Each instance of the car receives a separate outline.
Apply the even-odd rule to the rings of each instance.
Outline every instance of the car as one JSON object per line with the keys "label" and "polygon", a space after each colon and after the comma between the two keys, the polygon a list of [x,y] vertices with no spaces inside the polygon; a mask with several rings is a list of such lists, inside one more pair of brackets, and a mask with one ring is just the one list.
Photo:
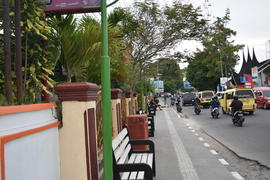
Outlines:
{"label": "car", "polygon": [[209,107],[211,101],[213,96],[214,96],[214,91],[208,90],[204,90],[206,91],[202,91],[198,92],[198,96],[200,100],[203,107]]}
{"label": "car", "polygon": [[188,104],[193,105],[194,100],[195,98],[195,94],[193,93],[184,93],[182,99],[182,105],[184,106]]}
{"label": "car", "polygon": [[256,98],[255,101],[257,105],[258,109],[259,108],[269,109],[270,107],[270,87],[257,87],[253,88],[253,90],[255,94]]}
{"label": "car", "polygon": [[256,110],[255,95],[252,89],[250,88],[235,88],[233,89],[229,89],[224,92],[221,99],[219,99],[220,104],[222,109],[223,114],[231,114],[231,108],[230,106],[233,100],[234,96],[237,96],[239,99],[243,104],[243,111],[249,113],[251,116]]}

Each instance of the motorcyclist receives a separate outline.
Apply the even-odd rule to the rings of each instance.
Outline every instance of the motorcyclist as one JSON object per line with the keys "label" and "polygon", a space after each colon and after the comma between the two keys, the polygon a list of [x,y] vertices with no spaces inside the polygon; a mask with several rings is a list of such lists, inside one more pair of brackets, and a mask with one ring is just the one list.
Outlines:
{"label": "motorcyclist", "polygon": [[238,96],[235,96],[233,97],[234,99],[231,104],[230,106],[231,108],[231,115],[233,116],[235,112],[240,111],[242,111],[243,104],[242,101],[241,102],[238,98]]}
{"label": "motorcyclist", "polygon": [[171,96],[171,100],[170,98],[171,102],[172,107],[173,106],[175,102],[175,100],[176,100],[174,96]]}
{"label": "motorcyclist", "polygon": [[219,110],[220,104],[218,100],[218,98],[219,97],[215,96],[213,97],[212,98],[212,99],[210,103],[210,108],[211,112],[214,108],[218,108]]}
{"label": "motorcyclist", "polygon": [[198,96],[196,96],[194,100],[194,107],[200,106],[201,104],[201,102]]}
{"label": "motorcyclist", "polygon": [[178,95],[176,102],[177,100],[176,104],[179,105],[180,105],[181,101],[181,97],[179,96]]}

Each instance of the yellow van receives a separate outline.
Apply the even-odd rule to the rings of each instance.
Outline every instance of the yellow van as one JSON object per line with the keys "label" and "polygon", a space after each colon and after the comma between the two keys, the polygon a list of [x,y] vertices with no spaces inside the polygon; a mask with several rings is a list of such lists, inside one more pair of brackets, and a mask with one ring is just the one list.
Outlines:
{"label": "yellow van", "polygon": [[214,91],[206,90],[208,91],[204,91],[198,92],[198,97],[200,100],[203,107],[208,107],[210,103],[212,98],[214,95]]}
{"label": "yellow van", "polygon": [[245,112],[249,112],[247,113],[252,114],[254,113],[256,109],[255,96],[253,90],[249,88],[233,88],[235,89],[230,89],[225,91],[220,99],[219,99],[223,114],[230,113],[231,111],[231,110],[230,106],[234,96],[238,96],[239,100],[243,102],[243,111]]}

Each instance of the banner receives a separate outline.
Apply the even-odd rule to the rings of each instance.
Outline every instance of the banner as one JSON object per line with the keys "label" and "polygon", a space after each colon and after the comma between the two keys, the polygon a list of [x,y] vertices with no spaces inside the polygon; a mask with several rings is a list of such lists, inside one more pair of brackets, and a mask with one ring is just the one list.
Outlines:
{"label": "banner", "polygon": [[258,75],[258,67],[256,66],[252,68],[251,69],[252,75],[252,79],[253,81],[257,81]]}
{"label": "banner", "polygon": [[228,78],[226,77],[221,77],[220,79],[220,83],[221,87],[226,87],[227,85]]}
{"label": "banner", "polygon": [[[89,9],[89,7],[101,6],[100,5],[100,0],[52,0],[51,3],[43,10],[47,13],[54,13],[66,14],[73,13],[71,14],[78,13],[91,12],[100,11],[100,9]],[[42,1],[49,2],[49,0],[40,0]]]}

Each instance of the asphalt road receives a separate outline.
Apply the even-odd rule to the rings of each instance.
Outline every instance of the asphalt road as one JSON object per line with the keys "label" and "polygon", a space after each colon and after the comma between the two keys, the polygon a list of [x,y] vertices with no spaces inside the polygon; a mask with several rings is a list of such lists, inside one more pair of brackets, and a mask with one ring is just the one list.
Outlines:
{"label": "asphalt road", "polygon": [[248,159],[257,161],[261,164],[266,166],[270,168],[270,110],[264,110],[260,109],[256,111],[254,115],[245,115],[245,121],[242,127],[238,127],[234,126],[229,115],[224,115],[220,112],[221,113],[219,119],[213,119],[210,114],[210,109],[202,109],[201,115],[195,115],[194,111],[193,106],[184,106],[183,109],[183,115],[203,131],[224,145],[239,156]]}

